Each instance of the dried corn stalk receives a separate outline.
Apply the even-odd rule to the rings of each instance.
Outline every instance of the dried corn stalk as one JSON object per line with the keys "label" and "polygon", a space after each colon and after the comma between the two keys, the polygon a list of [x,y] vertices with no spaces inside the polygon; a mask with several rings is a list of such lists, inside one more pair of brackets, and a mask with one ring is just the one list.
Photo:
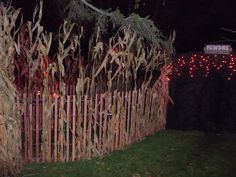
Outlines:
{"label": "dried corn stalk", "polygon": [[0,176],[15,176],[19,175],[21,167],[21,150],[20,123],[20,119],[17,105],[15,104],[16,94],[16,90],[13,84],[14,76],[13,71],[14,69],[12,64],[14,59],[14,55],[19,48],[15,38],[18,30],[16,25],[16,21],[18,18],[20,10],[16,10],[11,7],[7,7],[0,3],[0,25],[1,23],[0,32],[0,94]]}

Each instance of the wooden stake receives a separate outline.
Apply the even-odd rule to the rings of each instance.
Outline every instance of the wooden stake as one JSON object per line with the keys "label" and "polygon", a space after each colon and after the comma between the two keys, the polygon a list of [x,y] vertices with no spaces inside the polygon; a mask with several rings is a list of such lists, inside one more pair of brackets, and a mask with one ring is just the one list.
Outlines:
{"label": "wooden stake", "polygon": [[33,97],[32,99],[32,94],[30,94],[29,99],[30,99],[29,103],[30,101],[29,106],[29,162],[32,162],[33,160],[33,114],[32,105]]}
{"label": "wooden stake", "polygon": [[132,92],[130,90],[128,93],[128,112],[127,127],[127,144],[130,144],[130,129],[131,115],[131,96]]}
{"label": "wooden stake", "polygon": [[97,140],[98,142],[97,138],[98,140],[97,136],[98,138],[97,133],[97,124],[98,126],[97,120],[97,116],[98,112],[97,114],[98,106],[98,95],[97,93],[95,97],[95,101],[94,116],[94,128],[93,126],[94,130],[94,140],[93,145],[94,143],[94,148],[97,148],[97,142],[98,144]]}
{"label": "wooden stake", "polygon": [[65,97],[61,96],[60,101],[60,116],[59,120],[60,128],[60,161],[62,162],[64,159],[64,154],[63,156],[64,152],[64,125],[63,127],[64,122],[63,118],[62,111],[64,108],[64,98]]}
{"label": "wooden stake", "polygon": [[72,120],[73,118],[72,123],[72,161],[76,160],[75,159],[75,130],[76,126],[75,128],[76,121],[75,123],[76,115],[76,97],[77,96],[73,95],[73,107],[72,111],[73,109],[72,116]]}
{"label": "wooden stake", "polygon": [[24,120],[23,118],[24,122],[24,158],[25,162],[28,162],[28,154],[27,156],[28,150],[28,142],[27,144],[28,140],[28,130],[27,115],[27,96],[24,92],[23,96],[24,108],[24,112],[23,116],[24,114]]}
{"label": "wooden stake", "polygon": [[68,95],[67,98],[67,109],[66,114],[67,112],[66,117],[66,161],[69,161],[69,149],[70,139],[69,134],[70,136],[69,132],[70,134],[69,130],[70,124],[70,104],[71,98],[70,100],[70,95]]}
{"label": "wooden stake", "polygon": [[99,141],[98,139],[99,144],[99,146],[98,144],[100,154],[102,154],[102,132],[103,122],[102,124],[103,116],[103,112],[102,114],[103,110],[103,94],[100,94],[100,108],[99,119],[100,117],[99,122]]}
{"label": "wooden stake", "polygon": [[84,153],[83,151],[84,155],[85,156],[86,156],[87,148],[87,142],[86,144],[87,140],[86,142],[87,132],[87,95],[85,95],[84,98],[84,120],[83,135],[83,147]]}
{"label": "wooden stake", "polygon": [[40,95],[36,94],[36,162],[39,162],[39,96]]}
{"label": "wooden stake", "polygon": [[58,159],[57,158],[57,147],[58,143],[57,145],[58,137],[58,98],[55,98],[54,114],[54,160],[56,163]]}

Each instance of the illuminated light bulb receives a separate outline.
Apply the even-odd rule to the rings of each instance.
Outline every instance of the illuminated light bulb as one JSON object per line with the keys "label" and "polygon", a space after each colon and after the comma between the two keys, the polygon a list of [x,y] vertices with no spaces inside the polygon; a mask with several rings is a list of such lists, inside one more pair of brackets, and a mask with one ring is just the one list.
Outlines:
{"label": "illuminated light bulb", "polygon": [[232,79],[229,77],[226,79],[230,81]]}
{"label": "illuminated light bulb", "polygon": [[58,94],[54,92],[53,95],[54,98],[58,98]]}
{"label": "illuminated light bulb", "polygon": [[45,79],[47,76],[47,74],[44,70],[43,75]]}

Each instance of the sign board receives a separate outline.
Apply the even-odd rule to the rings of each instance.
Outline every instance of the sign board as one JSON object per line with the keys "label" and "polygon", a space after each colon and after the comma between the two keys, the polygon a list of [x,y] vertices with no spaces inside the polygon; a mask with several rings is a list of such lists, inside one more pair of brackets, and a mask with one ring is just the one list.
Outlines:
{"label": "sign board", "polygon": [[232,51],[232,47],[229,45],[206,45],[204,48],[204,52],[207,54],[222,54],[229,55]]}

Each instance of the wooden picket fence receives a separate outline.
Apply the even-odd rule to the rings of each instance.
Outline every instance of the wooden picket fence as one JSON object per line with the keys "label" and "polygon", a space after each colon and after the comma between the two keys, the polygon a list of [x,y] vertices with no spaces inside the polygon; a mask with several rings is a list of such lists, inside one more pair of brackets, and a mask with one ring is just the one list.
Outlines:
{"label": "wooden picket fence", "polygon": [[143,138],[160,130],[165,128],[166,118],[166,100],[162,95],[158,95],[157,91],[152,88],[144,92],[137,90],[125,92],[119,92],[115,91],[111,93],[105,93],[97,94],[93,97],[84,96],[79,98],[75,95],[71,95],[58,97],[52,97],[52,103],[50,108],[46,108],[46,100],[43,94],[24,94],[19,101],[22,106],[22,152],[25,163],[36,162],[46,162],[71,161],[78,160],[82,158],[90,158],[96,156],[101,156],[114,150],[123,148],[128,145],[143,139]]}

